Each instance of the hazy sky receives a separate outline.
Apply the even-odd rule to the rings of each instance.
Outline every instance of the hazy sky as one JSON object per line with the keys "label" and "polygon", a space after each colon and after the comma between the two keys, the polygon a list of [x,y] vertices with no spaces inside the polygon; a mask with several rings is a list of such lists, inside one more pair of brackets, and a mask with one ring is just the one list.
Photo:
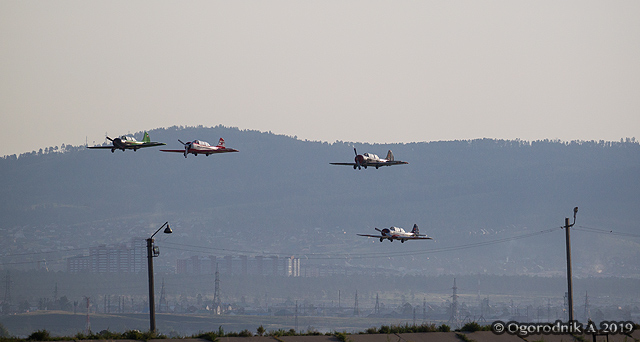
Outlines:
{"label": "hazy sky", "polygon": [[[106,132],[111,136],[176,125],[233,126],[323,141],[406,142],[482,138],[588,140],[618,140],[624,137],[640,137],[640,1],[396,1],[349,0],[331,1],[159,1],[16,1],[0,0],[0,155],[26,152],[50,146],[102,143]],[[218,137],[181,137],[214,141]]]}

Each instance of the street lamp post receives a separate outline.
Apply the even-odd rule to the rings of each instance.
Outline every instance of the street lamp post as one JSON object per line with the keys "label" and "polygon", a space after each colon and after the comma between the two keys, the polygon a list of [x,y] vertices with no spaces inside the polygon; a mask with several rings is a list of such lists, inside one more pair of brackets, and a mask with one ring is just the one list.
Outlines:
{"label": "street lamp post", "polygon": [[153,258],[159,256],[159,251],[158,247],[153,246],[154,239],[153,238],[160,230],[166,226],[164,233],[167,234],[173,233],[169,226],[168,222],[165,222],[150,238],[146,239],[147,245],[148,270],[149,292],[149,300],[150,322],[150,330],[152,333],[156,331],[155,310],[154,285]]}
{"label": "street lamp post", "polygon": [[567,274],[568,292],[567,291],[568,301],[568,313],[569,323],[573,322],[573,297],[572,278],[571,255],[570,230],[575,224],[576,219],[576,215],[578,211],[578,207],[574,207],[573,223],[569,225],[569,218],[565,218],[565,224],[563,228],[565,229],[566,247]]}

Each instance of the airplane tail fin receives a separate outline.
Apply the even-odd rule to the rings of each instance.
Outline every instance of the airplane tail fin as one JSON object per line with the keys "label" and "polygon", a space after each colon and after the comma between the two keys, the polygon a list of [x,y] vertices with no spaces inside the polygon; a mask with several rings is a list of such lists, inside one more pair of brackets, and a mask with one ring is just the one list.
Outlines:
{"label": "airplane tail fin", "polygon": [[419,229],[417,224],[414,224],[412,231],[413,234],[414,232],[414,235],[418,236],[419,234]]}
{"label": "airplane tail fin", "polygon": [[221,138],[220,137],[219,142],[217,146],[220,147],[225,147],[225,142],[223,138]]}
{"label": "airplane tail fin", "polygon": [[386,160],[389,161],[394,161],[394,157],[392,152],[390,149],[387,154]]}
{"label": "airplane tail fin", "polygon": [[144,144],[145,143],[149,143],[150,141],[151,143],[150,138],[147,132],[145,131],[143,139]]}

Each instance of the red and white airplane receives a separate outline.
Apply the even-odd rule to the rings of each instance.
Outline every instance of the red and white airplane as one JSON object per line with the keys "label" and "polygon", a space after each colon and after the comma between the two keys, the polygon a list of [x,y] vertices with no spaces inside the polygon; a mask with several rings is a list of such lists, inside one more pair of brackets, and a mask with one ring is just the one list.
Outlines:
{"label": "red and white airplane", "polygon": [[178,139],[178,141],[184,145],[184,150],[159,150],[165,152],[172,152],[183,153],[186,159],[189,152],[196,156],[199,154],[203,154],[207,156],[211,154],[231,152],[240,152],[237,150],[232,148],[228,148],[225,146],[225,142],[223,138],[220,138],[217,146],[211,146],[208,142],[197,140],[195,140],[185,143]]}
{"label": "red and white airplane", "polygon": [[356,168],[360,170],[362,167],[366,169],[368,166],[372,166],[377,169],[381,166],[390,166],[395,165],[408,164],[408,162],[401,161],[395,160],[393,154],[391,150],[389,150],[385,159],[381,159],[378,155],[370,153],[358,154],[356,148],[354,148],[355,158],[354,163],[329,163],[332,165],[341,165],[352,166],[355,171]]}
{"label": "red and white airplane", "polygon": [[414,224],[413,228],[411,232],[407,232],[402,228],[396,227],[392,227],[382,229],[374,228],[382,234],[380,235],[356,234],[360,236],[379,238],[381,243],[385,238],[392,242],[395,240],[399,240],[403,243],[407,240],[431,240],[434,238],[419,234],[419,230],[417,224]]}

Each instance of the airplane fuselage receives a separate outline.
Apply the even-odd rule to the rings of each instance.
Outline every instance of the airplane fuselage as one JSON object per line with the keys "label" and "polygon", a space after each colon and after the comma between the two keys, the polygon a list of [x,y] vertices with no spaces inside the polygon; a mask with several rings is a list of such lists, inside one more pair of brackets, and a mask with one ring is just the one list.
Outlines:
{"label": "airplane fuselage", "polygon": [[[407,238],[416,236],[415,234],[411,232],[406,232],[403,228],[397,227],[393,227],[393,226],[389,228],[385,228],[381,230],[381,235],[385,236],[386,237],[391,241],[395,240],[393,239],[398,239],[404,242],[403,238]],[[381,242],[383,239],[385,238],[381,238]]]}
{"label": "airplane fuselage", "polygon": [[199,154],[204,154],[208,156],[209,154],[223,152],[237,152],[237,150],[220,146],[211,146],[208,142],[197,140],[195,140],[189,143],[188,142],[189,146],[188,153],[191,153],[197,156]]}
{"label": "airplane fuselage", "polygon": [[131,137],[125,136],[121,136],[121,137],[113,139],[112,143],[114,148],[110,149],[113,153],[115,149],[119,149],[123,151],[128,148],[131,149],[137,150],[137,146],[143,144],[143,142],[138,141],[135,139]]}
{"label": "airplane fuselage", "polygon": [[365,153],[361,155],[357,155],[355,158],[355,162],[358,163],[358,162],[362,165],[366,164],[367,163],[371,163],[388,162],[386,161],[388,160],[379,158],[379,156],[375,154],[369,153]]}
{"label": "airplane fuselage", "polygon": [[184,150],[159,150],[165,152],[178,152],[183,153],[184,157],[186,158],[188,154],[193,154],[195,157],[199,154],[203,154],[207,156],[211,154],[223,153],[228,152],[238,152],[238,150],[231,148],[227,148],[225,145],[224,139],[220,138],[217,146],[211,146],[208,142],[199,140],[195,140],[187,142],[182,142],[179,138],[178,141],[184,146]]}

